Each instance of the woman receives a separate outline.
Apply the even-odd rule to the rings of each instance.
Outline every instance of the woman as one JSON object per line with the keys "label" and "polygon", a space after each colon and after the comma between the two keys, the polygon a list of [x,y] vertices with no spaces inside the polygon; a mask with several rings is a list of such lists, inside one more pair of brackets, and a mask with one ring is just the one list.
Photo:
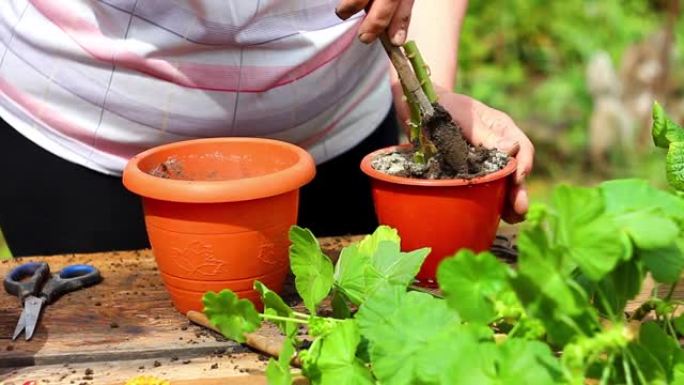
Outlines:
{"label": "woman", "polygon": [[119,176],[127,160],[138,152],[163,143],[210,136],[262,136],[293,142],[309,150],[318,163],[318,177],[302,191],[300,224],[311,228],[317,235],[369,232],[375,224],[367,180],[357,169],[361,157],[370,151],[396,142],[398,126],[392,99],[402,121],[406,110],[396,80],[391,80],[385,53],[375,39],[386,28],[394,44],[402,44],[408,35],[418,43],[431,66],[434,80],[440,88],[440,102],[450,110],[472,142],[517,153],[519,165],[506,219],[518,221],[527,209],[527,198],[522,182],[532,166],[533,146],[508,116],[467,97],[450,92],[455,79],[457,38],[467,1],[439,0],[420,2],[411,15],[413,1],[287,0],[242,1],[238,0],[4,0],[0,5],[0,163],[5,166],[0,197],[0,227],[15,255],[46,254],[141,248],[147,245],[139,200],[122,187]]}

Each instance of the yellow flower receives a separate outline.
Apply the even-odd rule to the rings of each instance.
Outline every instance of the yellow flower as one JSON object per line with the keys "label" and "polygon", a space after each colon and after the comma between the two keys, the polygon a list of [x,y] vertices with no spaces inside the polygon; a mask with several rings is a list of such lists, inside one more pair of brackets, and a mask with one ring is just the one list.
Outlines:
{"label": "yellow flower", "polygon": [[161,379],[151,376],[137,376],[127,381],[125,385],[170,385],[169,381]]}

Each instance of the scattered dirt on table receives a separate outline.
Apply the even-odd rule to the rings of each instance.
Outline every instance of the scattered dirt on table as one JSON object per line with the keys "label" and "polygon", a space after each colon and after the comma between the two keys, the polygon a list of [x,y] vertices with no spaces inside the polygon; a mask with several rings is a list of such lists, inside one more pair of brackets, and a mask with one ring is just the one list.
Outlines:
{"label": "scattered dirt on table", "polygon": [[218,369],[219,365],[218,363],[215,363],[211,365],[210,369]]}
{"label": "scattered dirt on table", "polygon": [[111,322],[110,324],[110,328],[115,329],[113,328],[118,328],[119,326],[120,325],[116,322]]}
{"label": "scattered dirt on table", "polygon": [[14,350],[14,346],[12,345],[8,345],[6,348],[7,351],[12,351]]}
{"label": "scattered dirt on table", "polygon": [[91,368],[87,368],[85,371],[85,375],[90,375],[94,374],[94,372]]}
{"label": "scattered dirt on table", "polygon": [[155,360],[153,364],[154,367],[160,367],[162,365],[161,362],[160,362],[156,360]]}

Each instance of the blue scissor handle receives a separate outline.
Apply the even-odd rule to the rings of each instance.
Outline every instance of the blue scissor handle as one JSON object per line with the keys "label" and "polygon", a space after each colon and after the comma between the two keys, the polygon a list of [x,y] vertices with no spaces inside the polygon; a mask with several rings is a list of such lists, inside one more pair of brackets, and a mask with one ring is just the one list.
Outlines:
{"label": "blue scissor handle", "polygon": [[15,267],[5,278],[3,282],[4,288],[8,293],[19,297],[22,301],[30,295],[37,296],[40,292],[41,287],[50,274],[49,265],[44,262],[29,262]]}
{"label": "blue scissor handle", "polygon": [[90,265],[80,264],[76,265],[70,265],[62,269],[60,272],[53,275],[43,288],[41,295],[45,298],[47,303],[51,303],[64,294],[97,284],[103,280],[98,269]]}

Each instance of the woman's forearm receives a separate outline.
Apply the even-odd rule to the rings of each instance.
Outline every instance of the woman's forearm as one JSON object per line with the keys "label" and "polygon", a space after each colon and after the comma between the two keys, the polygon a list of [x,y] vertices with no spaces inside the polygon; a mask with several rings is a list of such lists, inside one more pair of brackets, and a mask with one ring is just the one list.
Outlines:
{"label": "woman's forearm", "polygon": [[458,51],[458,44],[461,27],[467,6],[467,0],[416,0],[414,4],[408,34],[408,40],[415,40],[426,62],[430,66],[432,80],[437,85],[447,89],[453,89],[456,79]]}
{"label": "woman's forearm", "polygon": [[[430,68],[432,82],[441,89],[453,90],[456,80],[459,37],[467,6],[467,0],[416,0],[413,7],[411,22],[408,32],[408,40],[415,40],[426,62]],[[403,122],[408,115],[396,72],[392,70],[392,91],[399,116]]]}

